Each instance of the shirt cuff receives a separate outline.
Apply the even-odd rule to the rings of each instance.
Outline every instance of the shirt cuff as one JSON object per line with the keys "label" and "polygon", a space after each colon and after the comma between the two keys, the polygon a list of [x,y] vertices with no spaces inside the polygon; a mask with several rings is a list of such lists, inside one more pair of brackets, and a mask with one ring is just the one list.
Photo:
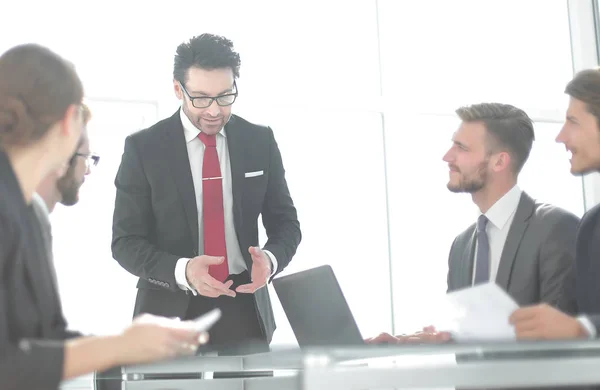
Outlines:
{"label": "shirt cuff", "polygon": [[581,324],[586,331],[589,336],[590,339],[595,339],[596,337],[596,328],[587,316],[581,316],[577,317],[577,319],[580,324]]}
{"label": "shirt cuff", "polygon": [[271,262],[271,275],[269,276],[273,276],[276,273],[278,266],[277,260],[275,256],[269,251],[267,250],[263,250],[267,255],[269,258]]}
{"label": "shirt cuff", "polygon": [[187,280],[186,273],[186,267],[188,263],[191,259],[187,258],[181,258],[176,262],[175,273],[175,279],[178,286],[181,290],[187,291],[191,291],[195,296],[197,293],[189,284]]}

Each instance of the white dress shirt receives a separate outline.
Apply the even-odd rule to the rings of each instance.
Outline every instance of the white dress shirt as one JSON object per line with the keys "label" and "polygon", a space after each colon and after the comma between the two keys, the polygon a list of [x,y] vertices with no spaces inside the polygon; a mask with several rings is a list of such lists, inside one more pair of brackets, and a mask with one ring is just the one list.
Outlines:
{"label": "white dress shirt", "polygon": [[[522,190],[516,185],[492,205],[485,215],[488,220],[486,227],[486,232],[488,236],[490,260],[490,272],[489,281],[495,281],[500,262],[501,257],[512,222],[521,197]],[[472,279],[474,282],[476,263],[474,260]],[[474,259],[477,259],[477,244],[476,246]]]}
{"label": "white dress shirt", "polygon": [[[229,274],[239,274],[247,269],[240,247],[235,230],[233,211],[232,176],[225,129],[224,128],[216,135],[216,147],[219,158],[223,189],[223,199],[226,248]],[[198,137],[200,131],[189,119],[181,108],[180,115],[183,126],[191,172],[195,191],[198,214],[199,234],[199,253],[203,254],[203,211],[202,176],[203,159],[205,146]],[[185,270],[190,258],[182,258],[177,261],[175,272],[175,278],[178,285],[182,290],[188,290],[197,293],[188,283]],[[271,252],[264,250],[271,261],[273,275],[277,269],[277,260]]]}

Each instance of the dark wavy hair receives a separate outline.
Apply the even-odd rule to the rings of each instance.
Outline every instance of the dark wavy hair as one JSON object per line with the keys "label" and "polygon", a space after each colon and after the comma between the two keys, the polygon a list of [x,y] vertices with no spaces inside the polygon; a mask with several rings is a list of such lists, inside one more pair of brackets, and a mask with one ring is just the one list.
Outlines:
{"label": "dark wavy hair", "polygon": [[597,69],[588,69],[578,72],[575,76],[567,85],[565,89],[566,94],[585,103],[587,111],[595,117],[598,123],[600,123],[600,69],[596,68]]}
{"label": "dark wavy hair", "polygon": [[178,46],[175,54],[173,75],[174,79],[184,84],[187,78],[187,71],[192,67],[196,67],[207,70],[227,68],[231,69],[236,79],[239,77],[239,71],[241,63],[239,54],[233,50],[233,43],[226,38],[221,36],[205,33],[194,37]]}

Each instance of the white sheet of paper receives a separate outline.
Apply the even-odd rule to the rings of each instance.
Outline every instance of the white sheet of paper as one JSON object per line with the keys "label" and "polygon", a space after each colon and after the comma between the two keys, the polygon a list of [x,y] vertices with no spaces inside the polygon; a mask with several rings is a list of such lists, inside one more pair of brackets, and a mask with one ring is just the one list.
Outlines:
{"label": "white sheet of paper", "polygon": [[445,315],[447,320],[446,329],[452,334],[454,339],[458,341],[487,340],[515,340],[514,328],[509,322],[509,317],[518,307],[517,303],[500,287],[494,281],[446,294]]}
{"label": "white sheet of paper", "polygon": [[221,309],[215,308],[209,312],[193,320],[183,321],[180,323],[183,328],[189,329],[197,331],[207,331],[220,319],[221,315]]}
{"label": "white sheet of paper", "polygon": [[180,321],[179,319],[163,317],[146,314],[141,316],[140,321],[147,323],[152,323],[168,327],[200,332],[208,331],[221,317],[221,309],[216,308],[195,319],[191,320]]}

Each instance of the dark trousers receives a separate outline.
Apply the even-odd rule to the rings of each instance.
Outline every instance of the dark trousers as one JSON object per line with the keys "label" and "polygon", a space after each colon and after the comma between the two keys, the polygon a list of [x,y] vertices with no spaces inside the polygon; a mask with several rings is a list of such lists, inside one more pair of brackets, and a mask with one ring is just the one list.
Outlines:
{"label": "dark trousers", "polygon": [[[217,298],[209,298],[197,296],[192,297],[187,311],[185,319],[192,319],[202,315],[215,308],[220,308],[223,317],[209,330],[209,343],[199,349],[199,353],[210,351],[216,351],[220,355],[245,355],[253,353],[267,352],[269,348],[260,320],[253,294],[236,293],[236,297],[221,296]],[[250,283],[249,274],[245,271],[237,275],[230,275],[227,280],[233,280],[232,290],[243,284]]]}
{"label": "dark trousers", "polygon": [[[198,349],[198,353],[217,352],[219,356],[226,356],[245,355],[269,351],[269,346],[260,322],[253,295],[237,293],[235,298],[224,296],[216,298],[210,298],[199,296],[192,296],[184,320],[197,318],[215,308],[219,308],[222,313],[221,319],[209,330],[209,342]],[[106,371],[97,373],[96,390],[121,390],[121,384],[120,376],[121,367],[116,367]],[[250,283],[249,273],[245,270],[242,274],[230,275],[226,280],[233,280],[232,290],[243,284]],[[237,373],[214,373],[214,378],[236,377]],[[254,376],[272,376],[272,372],[256,372]]]}

